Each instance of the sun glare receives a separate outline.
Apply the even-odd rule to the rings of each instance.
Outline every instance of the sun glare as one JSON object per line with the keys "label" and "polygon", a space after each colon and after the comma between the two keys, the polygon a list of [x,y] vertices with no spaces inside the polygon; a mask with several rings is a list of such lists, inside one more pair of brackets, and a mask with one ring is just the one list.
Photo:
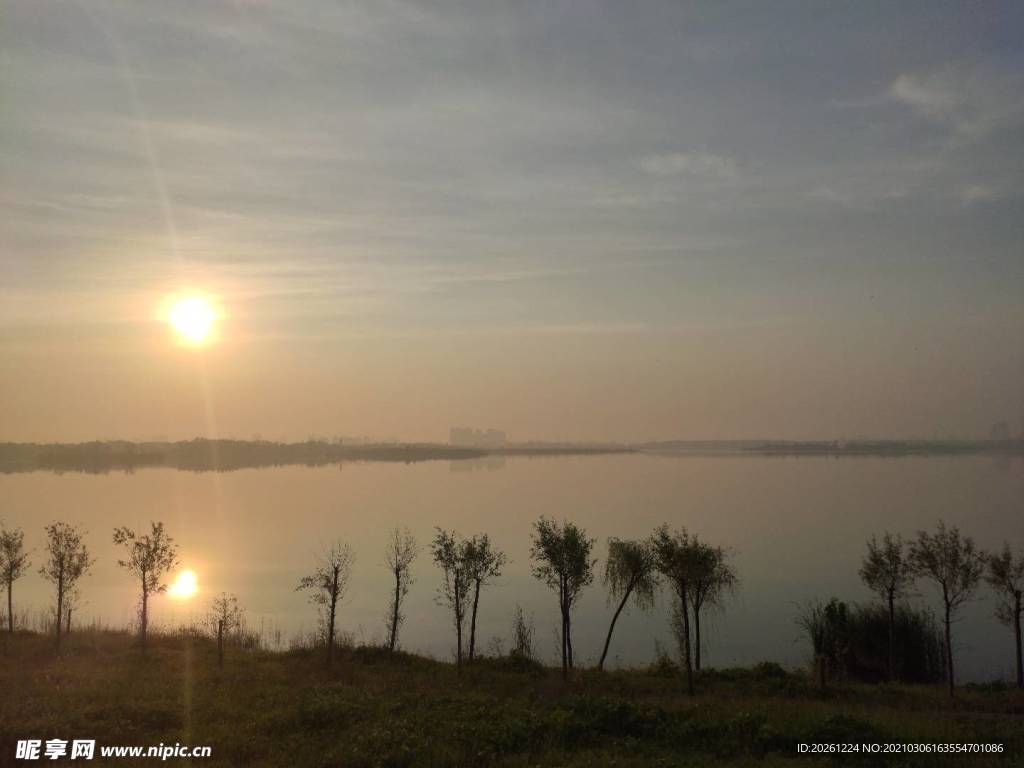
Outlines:
{"label": "sun glare", "polygon": [[170,307],[168,318],[171,325],[182,340],[193,345],[201,345],[211,340],[218,314],[211,301],[201,296],[189,296],[175,300]]}
{"label": "sun glare", "polygon": [[183,600],[190,598],[196,594],[198,590],[198,586],[196,574],[191,570],[184,570],[179,573],[169,588],[167,594],[171,597],[176,599]]}

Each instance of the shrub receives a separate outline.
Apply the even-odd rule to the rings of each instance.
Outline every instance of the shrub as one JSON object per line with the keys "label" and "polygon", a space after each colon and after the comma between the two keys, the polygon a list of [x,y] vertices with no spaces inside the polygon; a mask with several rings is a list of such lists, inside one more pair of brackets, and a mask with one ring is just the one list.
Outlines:
{"label": "shrub", "polygon": [[647,673],[652,676],[667,678],[672,678],[680,674],[680,668],[674,661],[660,642],[655,640],[655,656],[654,661],[648,666]]}
{"label": "shrub", "polygon": [[668,730],[669,718],[663,709],[625,701],[589,696],[581,696],[568,701],[567,716],[562,725],[564,742],[569,746],[593,742],[596,737],[609,737],[642,739],[661,736]]}
{"label": "shrub", "polygon": [[[812,603],[803,609],[797,620],[812,643],[820,684],[825,682],[825,671],[839,679],[850,679],[868,682],[884,681],[888,675],[888,615],[885,607],[880,605],[852,606],[833,598],[828,604]],[[935,682],[943,679],[943,640],[934,617],[926,609],[916,610],[906,605],[897,607],[895,626],[895,658],[898,677],[905,682]]]}
{"label": "shrub", "polygon": [[764,661],[755,665],[751,670],[755,678],[760,679],[773,679],[784,680],[789,678],[790,674],[776,662]]}
{"label": "shrub", "polygon": [[512,630],[512,649],[510,657],[514,654],[525,659],[533,659],[535,655],[534,647],[535,629],[532,617],[527,620],[521,607],[517,602],[514,610]]}
{"label": "shrub", "polygon": [[[936,682],[943,679],[943,642],[941,633],[932,614],[925,609],[916,610],[908,606],[898,606],[895,616],[895,661],[898,680],[917,683]],[[885,606],[873,605],[856,607],[851,613],[848,628],[848,647],[844,663],[849,678],[864,681],[881,681],[887,679],[888,637],[888,615]]]}
{"label": "shrub", "polygon": [[502,659],[502,666],[513,671],[523,673],[528,673],[534,676],[543,676],[545,671],[543,664],[542,664],[531,656],[522,653],[517,649],[513,649],[508,655]]}

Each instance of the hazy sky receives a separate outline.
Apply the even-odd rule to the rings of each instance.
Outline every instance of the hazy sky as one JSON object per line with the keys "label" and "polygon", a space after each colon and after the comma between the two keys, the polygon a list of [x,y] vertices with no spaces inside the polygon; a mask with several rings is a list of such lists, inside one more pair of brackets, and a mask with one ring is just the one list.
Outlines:
{"label": "hazy sky", "polygon": [[[1,0],[0,16],[0,440],[179,437],[201,434],[303,438],[310,434],[366,434],[444,440],[451,424],[504,427],[512,438],[606,438],[985,434],[996,419],[1021,429],[1024,397],[1024,3],[464,2],[53,2]],[[224,311],[219,341],[200,350],[176,346],[162,316],[168,295],[194,291],[217,297]]]}

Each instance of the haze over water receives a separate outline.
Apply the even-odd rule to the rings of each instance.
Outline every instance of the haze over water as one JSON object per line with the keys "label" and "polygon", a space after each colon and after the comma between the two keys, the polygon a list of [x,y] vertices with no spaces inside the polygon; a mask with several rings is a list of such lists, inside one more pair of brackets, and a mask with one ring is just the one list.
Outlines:
{"label": "haze over water", "polygon": [[[357,463],[317,468],[290,467],[199,473],[162,469],[100,475],[35,473],[0,475],[5,522],[25,527],[28,547],[40,548],[43,524],[58,519],[84,524],[97,564],[80,586],[84,603],[76,622],[97,618],[121,627],[132,619],[136,598],[135,585],[116,566],[117,551],[109,539],[114,525],[144,526],[161,519],[181,546],[182,566],[196,571],[201,592],[191,601],[155,600],[156,622],[175,623],[201,617],[209,598],[222,591],[237,592],[252,628],[275,626],[290,634],[315,628],[314,610],[294,588],[323,542],[338,536],[352,544],[357,558],[350,592],[340,612],[340,629],[366,641],[382,639],[389,584],[382,557],[390,528],[407,525],[424,544],[438,525],[467,535],[486,532],[513,560],[500,582],[483,596],[478,637],[484,650],[495,635],[507,641],[515,602],[535,617],[542,657],[555,659],[556,598],[529,573],[529,526],[540,514],[575,520],[599,540],[596,552],[603,563],[606,537],[645,537],[661,522],[688,528],[711,542],[732,547],[742,585],[723,613],[709,620],[707,664],[719,667],[773,660],[795,667],[808,661],[808,650],[793,622],[798,601],[835,596],[857,602],[871,598],[856,576],[867,536],[887,530],[910,534],[943,518],[991,549],[1021,537],[1021,501],[1024,497],[1024,458],[956,457],[868,458],[610,455],[399,464]],[[965,680],[986,680],[1010,674],[1012,632],[995,622],[991,597],[983,586],[954,629],[960,676]],[[424,552],[416,562],[402,646],[448,659],[455,644],[448,612],[433,603],[440,574]],[[614,637],[611,655],[619,664],[640,665],[652,660],[655,637],[674,653],[668,630],[668,601],[663,598],[649,615],[629,609]],[[576,651],[587,664],[597,659],[611,611],[598,582],[581,599],[574,623]],[[52,601],[50,587],[33,573],[17,583],[16,605],[39,611]],[[914,601],[939,609],[933,586],[922,582]]]}

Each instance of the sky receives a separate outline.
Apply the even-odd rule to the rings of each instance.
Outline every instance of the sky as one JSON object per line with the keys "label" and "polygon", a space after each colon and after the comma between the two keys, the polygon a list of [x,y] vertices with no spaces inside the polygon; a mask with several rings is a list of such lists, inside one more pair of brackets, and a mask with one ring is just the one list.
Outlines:
{"label": "sky", "polygon": [[[296,439],[346,434],[443,441],[454,424],[505,429],[511,439],[640,440],[667,438],[985,436],[997,420],[1024,431],[1024,9],[1020,3],[465,2],[214,0],[195,2],[0,2],[0,440],[179,439],[197,435]],[[178,344],[165,319],[171,296],[206,295],[220,308],[216,339],[200,348]]]}

